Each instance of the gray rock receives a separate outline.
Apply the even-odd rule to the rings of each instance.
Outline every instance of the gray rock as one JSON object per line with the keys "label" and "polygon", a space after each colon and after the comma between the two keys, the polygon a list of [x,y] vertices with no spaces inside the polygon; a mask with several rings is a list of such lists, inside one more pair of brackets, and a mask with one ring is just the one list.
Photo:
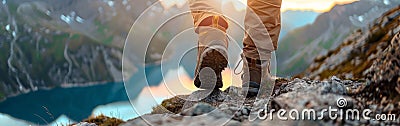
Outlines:
{"label": "gray rock", "polygon": [[183,111],[181,114],[185,116],[194,116],[206,114],[211,112],[216,109],[210,105],[206,103],[199,103],[190,108]]}
{"label": "gray rock", "polygon": [[94,123],[82,122],[79,123],[72,126],[98,126]]}
{"label": "gray rock", "polygon": [[241,112],[242,114],[243,115],[249,115],[249,109],[245,108],[244,109],[243,108]]}
{"label": "gray rock", "polygon": [[157,125],[161,126],[182,125],[191,125],[195,126],[212,125],[226,125],[237,126],[241,124],[237,121],[233,120],[229,116],[222,112],[216,109],[216,110],[206,114],[195,116],[187,116],[168,114],[160,114],[144,115],[138,118],[131,120],[121,126],[135,126],[140,125],[138,126],[147,125]]}
{"label": "gray rock", "polygon": [[[224,92],[218,91],[206,91],[202,90],[194,92],[190,95],[188,99],[193,101],[188,101],[184,104],[191,107],[186,108],[178,115],[167,114],[163,115],[143,115],[141,120],[137,118],[128,122],[127,125],[136,125],[147,124],[144,122],[149,122],[150,124],[161,125],[233,125],[318,125],[382,125],[380,124],[388,125],[399,124],[394,122],[370,122],[367,120],[348,120],[342,119],[330,120],[326,112],[323,114],[324,120],[318,120],[314,121],[308,120],[291,120],[283,121],[278,119],[274,120],[265,120],[257,119],[259,115],[258,110],[263,110],[267,109],[267,112],[275,108],[275,111],[271,117],[276,118],[276,113],[277,109],[284,109],[288,111],[292,109],[301,110],[313,108],[316,112],[318,118],[322,115],[321,111],[328,108],[339,109],[364,109],[366,103],[361,103],[362,99],[357,99],[353,96],[347,96],[349,87],[353,90],[360,89],[361,91],[366,84],[355,81],[347,80],[341,80],[333,76],[329,81],[322,81],[298,79],[281,84],[278,89],[280,93],[279,93],[270,99],[246,99],[239,93],[241,89],[237,87],[230,87]],[[375,108],[371,111],[393,110],[395,108],[389,104],[384,106],[371,104],[368,108]],[[345,106],[338,106],[337,102],[338,98],[347,100]],[[268,103],[271,105],[267,108],[264,106]],[[249,119],[256,119],[255,121],[249,121]],[[343,116],[340,112],[337,116]],[[268,112],[266,117],[270,116]]]}

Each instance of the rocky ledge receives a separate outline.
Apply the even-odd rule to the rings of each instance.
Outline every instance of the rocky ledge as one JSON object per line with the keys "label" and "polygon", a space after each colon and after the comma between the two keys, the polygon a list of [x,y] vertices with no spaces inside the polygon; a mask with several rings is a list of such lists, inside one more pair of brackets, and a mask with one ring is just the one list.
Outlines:
{"label": "rocky ledge", "polygon": [[[333,76],[330,80],[324,81],[311,80],[307,78],[290,80],[283,79],[279,79],[275,85],[274,92],[270,102],[270,107],[265,111],[259,112],[259,110],[265,110],[266,99],[247,99],[240,93],[242,88],[236,87],[230,87],[224,91],[218,91],[208,92],[204,90],[200,90],[188,95],[177,96],[170,99],[164,100],[160,106],[154,107],[153,112],[128,121],[122,125],[126,126],[137,125],[230,125],[273,125],[277,124],[290,125],[400,125],[398,116],[395,120],[387,121],[380,121],[363,119],[361,115],[359,119],[345,119],[345,113],[337,113],[338,117],[342,118],[331,119],[327,113],[322,111],[329,109],[346,110],[357,110],[361,112],[365,109],[370,109],[369,117],[374,119],[376,114],[397,114],[396,117],[400,112],[400,102],[389,99],[381,99],[379,103],[373,99],[362,97],[369,93],[364,91],[368,86],[365,82],[348,80],[342,80]],[[281,109],[287,111],[296,110],[300,112],[303,110],[311,109],[315,110],[317,119],[310,119],[306,116],[302,120],[300,114],[300,120],[292,120],[286,113],[287,120],[280,120],[277,111]],[[198,98],[205,94],[209,94],[203,98]],[[261,118],[266,116],[266,119]]]}

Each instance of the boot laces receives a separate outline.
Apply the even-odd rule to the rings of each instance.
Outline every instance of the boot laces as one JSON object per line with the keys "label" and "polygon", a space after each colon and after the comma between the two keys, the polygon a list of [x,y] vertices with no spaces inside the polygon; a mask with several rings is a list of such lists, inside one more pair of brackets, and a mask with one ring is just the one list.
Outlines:
{"label": "boot laces", "polygon": [[237,72],[236,72],[239,66],[243,60],[243,58],[241,58],[236,64],[235,68],[234,69],[234,74],[237,75],[241,74],[243,72],[243,68],[241,71]]}
{"label": "boot laces", "polygon": [[[239,66],[243,60],[243,58],[239,58],[241,59],[236,63],[234,70],[234,74],[237,75],[241,74],[243,72],[243,68],[241,71],[237,72],[237,70],[239,67]],[[232,43],[230,42],[234,40],[229,36],[227,34],[228,42],[228,43]]]}

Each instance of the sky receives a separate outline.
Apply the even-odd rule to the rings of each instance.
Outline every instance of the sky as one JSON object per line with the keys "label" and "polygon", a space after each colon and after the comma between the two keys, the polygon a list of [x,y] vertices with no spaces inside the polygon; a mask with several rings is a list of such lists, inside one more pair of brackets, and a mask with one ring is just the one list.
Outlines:
{"label": "sky", "polygon": [[[287,10],[304,10],[319,12],[326,12],[330,10],[334,5],[339,4],[344,4],[353,2],[359,0],[282,0],[282,12],[283,12]],[[180,6],[184,5],[184,3],[188,0],[160,0],[164,6],[171,6],[176,4],[176,5]],[[246,7],[242,4],[236,4],[237,9],[243,9]],[[235,0],[245,4],[247,0]],[[226,1],[236,1],[234,0],[223,0]]]}
{"label": "sky", "polygon": [[318,12],[326,12],[330,10],[334,5],[339,4],[344,4],[353,2],[359,0],[283,0],[282,3],[282,9],[283,11],[288,10],[310,10]]}

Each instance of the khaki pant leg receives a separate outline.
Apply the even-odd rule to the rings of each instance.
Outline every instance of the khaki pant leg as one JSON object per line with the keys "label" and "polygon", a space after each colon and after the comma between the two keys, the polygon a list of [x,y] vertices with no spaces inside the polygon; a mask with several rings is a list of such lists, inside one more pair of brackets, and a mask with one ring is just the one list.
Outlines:
{"label": "khaki pant leg", "polygon": [[189,4],[192,16],[194,20],[194,24],[196,31],[197,34],[198,32],[198,27],[199,25],[205,18],[213,16],[220,16],[225,22],[227,21],[225,17],[223,16],[222,11],[222,0],[189,0]]}
{"label": "khaki pant leg", "polygon": [[247,0],[248,7],[246,11],[245,23],[245,27],[246,33],[243,41],[244,47],[243,51],[245,56],[250,58],[254,58],[264,60],[269,60],[271,56],[271,53],[277,49],[277,44],[281,27],[281,19],[280,14],[281,0]]}

